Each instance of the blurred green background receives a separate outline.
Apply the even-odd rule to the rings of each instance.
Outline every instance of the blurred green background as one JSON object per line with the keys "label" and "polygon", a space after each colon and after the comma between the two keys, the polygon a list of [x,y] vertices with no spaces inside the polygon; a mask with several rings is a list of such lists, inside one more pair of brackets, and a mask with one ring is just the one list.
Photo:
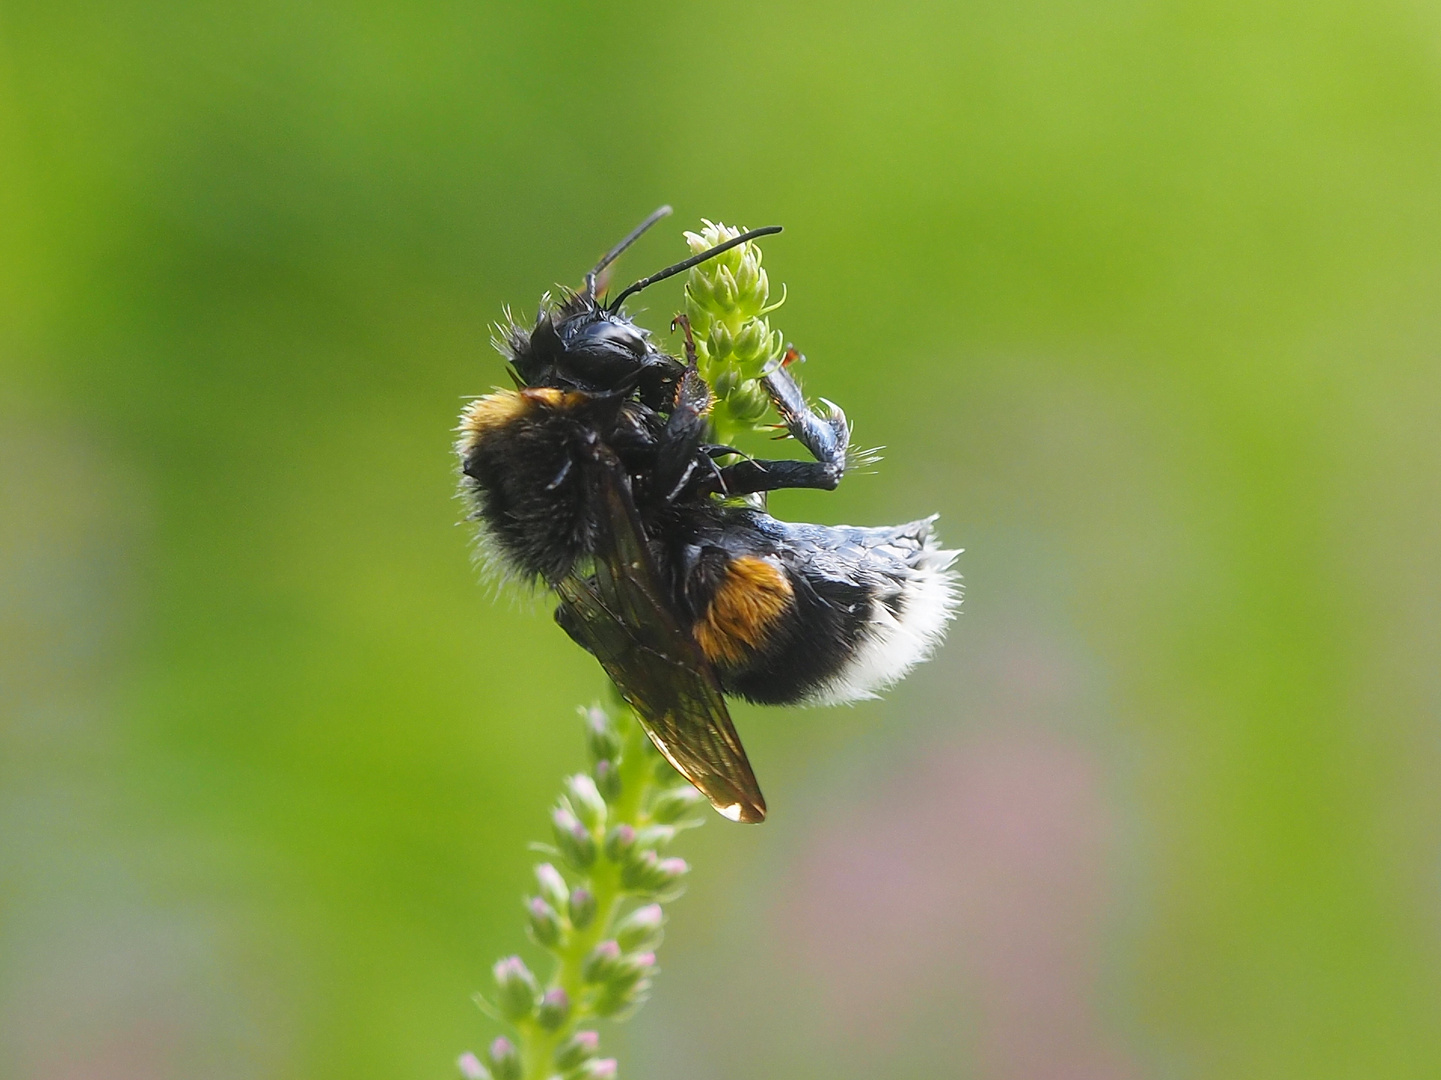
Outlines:
{"label": "blurred green background", "polygon": [[[661,201],[678,213],[627,256],[619,276],[638,277],[685,253],[679,234],[703,216],[788,230],[765,244],[772,281],[791,287],[776,324],[808,354],[807,388],[846,405],[863,444],[889,447],[877,474],[772,503],[782,516],[880,525],[938,512],[968,582],[965,609],[941,654],[885,700],[843,710],[736,710],[773,814],[756,830],[714,821],[681,845],[696,867],[691,893],[675,907],[655,1001],[608,1040],[628,1077],[1356,1078],[1441,1076],[1441,664],[1441,9],[1422,3],[1051,0],[814,4],[132,3],[8,0],[0,9],[0,1074],[14,1078],[446,1077],[495,1030],[469,1003],[495,957],[523,946],[519,900],[559,775],[583,760],[575,707],[600,691],[599,670],[551,624],[546,602],[495,602],[473,572],[448,447],[460,401],[505,379],[487,338],[505,303],[526,315]],[[680,295],[675,281],[646,293],[643,320],[662,330]]]}

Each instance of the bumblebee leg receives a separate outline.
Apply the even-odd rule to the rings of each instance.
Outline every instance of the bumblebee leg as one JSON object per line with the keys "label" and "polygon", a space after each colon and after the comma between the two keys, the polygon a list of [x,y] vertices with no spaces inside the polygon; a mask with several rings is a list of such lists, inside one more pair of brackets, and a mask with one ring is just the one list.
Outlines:
{"label": "bumblebee leg", "polygon": [[803,488],[825,490],[834,490],[839,484],[844,466],[825,462],[750,459],[721,468],[718,474],[707,478],[699,484],[700,490],[728,495],[742,495],[789,488]]}
{"label": "bumblebee leg", "polygon": [[687,366],[677,388],[674,406],[657,443],[654,476],[655,490],[666,493],[666,498],[673,500],[690,481],[700,463],[705,463],[713,474],[709,482],[719,481],[719,471],[707,455],[702,453],[707,424],[705,417],[711,403],[710,388],[699,373],[692,334],[688,319],[683,314],[677,316],[673,324],[682,328],[685,334]]}
{"label": "bumblebee leg", "polygon": [[789,488],[835,490],[844,474],[849,446],[849,428],[843,411],[830,403],[824,415],[817,413],[806,401],[798,385],[784,366],[765,376],[764,382],[789,434],[809,450],[817,460],[813,462],[747,459],[721,468],[719,477],[709,479],[702,485],[707,491],[739,495]]}
{"label": "bumblebee leg", "polygon": [[798,441],[821,463],[834,468],[836,483],[844,472],[849,445],[849,428],[843,411],[831,402],[824,402],[827,407],[825,416],[818,414],[806,400],[800,388],[786,367],[780,366],[764,377],[765,386],[790,436]]}

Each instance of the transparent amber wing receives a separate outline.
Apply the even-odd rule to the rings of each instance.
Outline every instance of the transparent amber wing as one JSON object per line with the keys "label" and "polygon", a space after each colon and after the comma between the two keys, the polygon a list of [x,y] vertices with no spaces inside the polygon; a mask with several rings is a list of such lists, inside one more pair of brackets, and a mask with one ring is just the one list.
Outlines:
{"label": "transparent amber wing", "polygon": [[662,586],[629,490],[629,482],[619,462],[605,448],[593,465],[590,487],[599,528],[593,576],[570,575],[556,586],[562,602],[557,617],[568,633],[596,657],[636,713],[656,747],[725,817],[742,822],[761,822],[767,808],[742,745],[732,723],[714,671],[676,615]]}

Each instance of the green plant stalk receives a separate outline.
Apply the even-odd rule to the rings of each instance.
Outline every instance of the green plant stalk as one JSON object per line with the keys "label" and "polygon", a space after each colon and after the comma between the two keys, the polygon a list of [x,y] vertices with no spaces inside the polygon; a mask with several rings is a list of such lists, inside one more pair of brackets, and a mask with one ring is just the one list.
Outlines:
{"label": "green plant stalk", "polygon": [[[587,930],[574,932],[565,945],[558,950],[555,967],[546,989],[562,989],[573,1003],[570,1019],[553,1032],[544,1030],[533,1018],[517,1023],[521,1054],[526,1067],[525,1080],[546,1080],[557,1071],[552,1064],[555,1049],[577,1029],[580,1023],[593,1016],[585,1007],[585,986],[581,972],[583,962],[592,949],[611,934],[624,893],[620,886],[620,867],[601,854],[588,879],[597,905],[596,917]],[[649,740],[640,724],[626,707],[624,714],[627,719],[620,766],[621,795],[610,807],[607,825],[628,824],[638,829],[648,823],[641,811],[643,801],[652,786],[654,769]]]}
{"label": "green plant stalk", "polygon": [[[536,866],[539,891],[526,902],[531,935],[554,959],[543,989],[518,956],[505,957],[495,966],[495,1001],[477,997],[484,1011],[509,1024],[514,1040],[502,1037],[492,1044],[486,1062],[472,1054],[463,1054],[458,1065],[467,1080],[545,1080],[562,1074],[570,1080],[613,1080],[616,1062],[599,1058],[596,1033],[577,1029],[594,1018],[621,1018],[643,1002],[656,972],[654,952],[662,937],[663,912],[659,903],[679,896],[688,867],[682,859],[661,857],[661,852],[679,831],[701,823],[705,799],[662,758],[629,708],[621,704],[609,711],[596,707],[585,712],[592,771],[567,777],[564,792],[551,813],[557,846],[544,846],[567,871],[549,863]],[[642,901],[633,911],[626,909],[630,898]]]}

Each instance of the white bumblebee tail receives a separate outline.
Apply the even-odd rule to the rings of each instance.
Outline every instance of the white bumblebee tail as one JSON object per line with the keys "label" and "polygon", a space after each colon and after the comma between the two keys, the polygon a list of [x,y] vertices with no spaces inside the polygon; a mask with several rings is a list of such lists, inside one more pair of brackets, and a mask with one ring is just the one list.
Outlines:
{"label": "white bumblebee tail", "polygon": [[856,530],[864,535],[862,558],[854,571],[857,580],[867,585],[871,593],[869,616],[858,648],[844,667],[807,699],[815,704],[842,704],[872,698],[930,656],[943,640],[946,626],[955,615],[961,600],[960,576],[950,567],[961,551],[942,549],[932,531],[935,516],[894,529]]}

